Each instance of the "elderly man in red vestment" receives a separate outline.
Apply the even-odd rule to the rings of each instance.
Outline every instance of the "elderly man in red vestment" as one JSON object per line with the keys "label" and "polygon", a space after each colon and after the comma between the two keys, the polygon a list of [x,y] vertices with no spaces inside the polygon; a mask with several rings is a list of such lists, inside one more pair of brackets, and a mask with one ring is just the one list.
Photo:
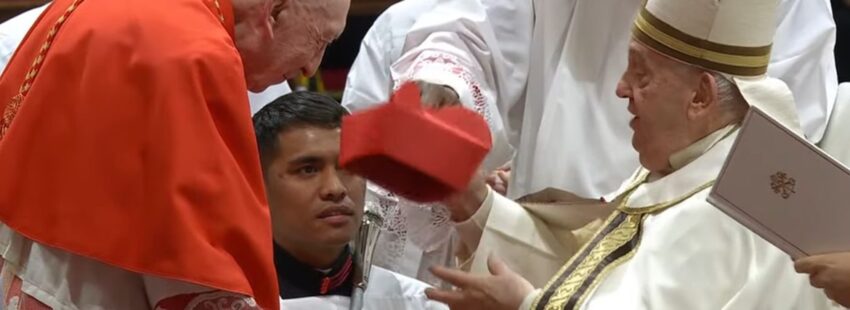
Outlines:
{"label": "elderly man in red vestment", "polygon": [[39,17],[0,78],[0,277],[0,308],[11,309],[256,309],[278,309],[278,298],[269,218],[246,91],[258,91],[301,73],[311,75],[316,71],[326,46],[343,30],[350,0],[57,0]]}

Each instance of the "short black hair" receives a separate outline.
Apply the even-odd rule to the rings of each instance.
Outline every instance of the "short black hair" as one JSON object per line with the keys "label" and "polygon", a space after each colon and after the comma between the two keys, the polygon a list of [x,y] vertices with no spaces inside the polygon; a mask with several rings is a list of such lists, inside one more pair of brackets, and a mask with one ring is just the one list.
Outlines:
{"label": "short black hair", "polygon": [[298,91],[281,96],[265,106],[253,116],[253,122],[260,158],[264,173],[267,166],[274,158],[278,151],[278,135],[293,128],[314,127],[331,129],[340,128],[343,116],[348,115],[348,111],[338,102],[329,96],[309,91]]}

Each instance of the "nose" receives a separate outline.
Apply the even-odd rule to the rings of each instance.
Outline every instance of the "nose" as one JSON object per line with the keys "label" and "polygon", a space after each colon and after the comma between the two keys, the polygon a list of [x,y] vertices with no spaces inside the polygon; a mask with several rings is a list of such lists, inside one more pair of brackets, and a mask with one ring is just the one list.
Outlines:
{"label": "nose", "polygon": [[631,88],[626,80],[625,76],[624,74],[618,82],[616,89],[616,95],[620,98],[629,98],[633,95],[631,93]]}
{"label": "nose", "polygon": [[337,170],[333,169],[329,169],[330,171],[326,172],[323,178],[322,186],[320,190],[321,199],[325,201],[338,202],[342,201],[347,195],[347,189],[340,176],[340,174]]}
{"label": "nose", "polygon": [[306,77],[311,77],[315,75],[321,63],[324,54],[324,50],[322,50],[307,63],[302,69],[302,74]]}

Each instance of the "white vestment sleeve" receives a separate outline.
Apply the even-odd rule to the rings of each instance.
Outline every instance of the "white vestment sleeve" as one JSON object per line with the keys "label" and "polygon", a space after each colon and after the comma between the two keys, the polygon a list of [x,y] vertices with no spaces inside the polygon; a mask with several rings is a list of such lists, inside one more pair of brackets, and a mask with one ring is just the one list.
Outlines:
{"label": "white vestment sleeve", "polygon": [[479,61],[490,61],[491,54],[485,47],[477,44],[477,39],[467,32],[433,32],[417,47],[407,53],[392,66],[392,77],[396,88],[407,81],[419,81],[448,86],[458,94],[461,104],[465,107],[476,112],[486,120],[493,136],[493,147],[483,165],[487,171],[491,171],[507,163],[513,157],[513,149],[508,143],[506,134],[496,104],[495,83],[488,69],[480,65]]}
{"label": "white vestment sleeve", "polygon": [[[516,39],[523,30],[529,32],[525,39],[530,39],[530,22],[526,23],[526,15],[530,15],[530,5],[514,5],[508,1],[446,0],[437,2],[433,10],[420,16],[406,36],[402,55],[392,65],[391,73],[395,88],[408,81],[421,81],[448,86],[456,92],[463,106],[477,112],[485,118],[493,135],[493,148],[483,165],[485,169],[492,170],[507,163],[513,157],[513,149],[508,142],[501,109],[514,105],[524,92],[527,73],[527,51],[530,43]],[[517,9],[515,20],[498,20],[499,16],[494,16],[507,9]],[[513,33],[501,28],[496,23],[514,23]]]}
{"label": "white vestment sleeve", "polygon": [[195,309],[200,305],[213,304],[223,308],[229,308],[231,307],[245,310],[260,309],[255,300],[251,297],[236,293],[218,290],[212,288],[175,280],[148,275],[141,275],[142,279],[142,283],[148,299],[149,304],[152,309],[163,310],[172,310]]}
{"label": "white vestment sleeve", "polygon": [[[509,267],[537,287],[543,287],[548,281],[578,249],[582,243],[581,236],[586,234],[585,229],[595,230],[595,223],[601,222],[597,219],[607,213],[602,206],[589,207],[585,201],[578,201],[574,204],[535,204],[521,205],[491,190],[483,206],[467,221],[457,224],[456,228],[466,248],[463,252],[472,253],[472,257],[459,257],[465,263],[463,267],[476,274],[489,274],[487,266],[487,256],[493,254],[504,260]],[[599,208],[599,211],[588,212],[588,208]]]}
{"label": "white vestment sleeve", "polygon": [[382,15],[375,22],[364,37],[361,43],[360,50],[348,74],[341,104],[352,111],[361,110],[387,101],[392,91],[392,84],[389,69],[393,59],[391,58],[392,44],[395,38],[391,30],[387,15]]}
{"label": "white vestment sleeve", "polygon": [[838,82],[835,61],[833,52],[835,41],[836,28],[832,17],[831,4],[829,0],[782,0],[777,17],[778,24],[767,75],[783,80],[793,92],[800,120],[807,139],[815,144],[821,139],[835,100]]}
{"label": "white vestment sleeve", "polygon": [[[424,292],[429,286],[424,283],[389,271],[378,267],[373,267],[368,287],[365,293],[363,304],[363,310],[393,310],[397,309],[412,310],[448,310],[447,305],[428,299]],[[350,300],[349,296],[327,295],[280,300],[281,310],[349,310]]]}
{"label": "white vestment sleeve", "polygon": [[531,308],[539,295],[540,294],[542,293],[542,289],[535,289],[535,290],[527,294],[524,298],[518,309],[521,310],[531,310]]}
{"label": "white vestment sleeve", "polygon": [[282,83],[270,86],[265,90],[263,92],[259,93],[248,92],[248,97],[252,115],[256,114],[259,110],[278,98],[291,92],[288,82],[284,81]]}
{"label": "white vestment sleeve", "polygon": [[790,257],[745,228],[705,201],[708,190],[704,191],[660,213],[648,216],[643,222],[640,243],[634,256],[605,276],[601,284],[589,297],[581,309],[590,310],[624,309],[643,310],[680,310],[795,309],[834,309],[821,291],[811,288],[804,275],[796,274]]}
{"label": "white vestment sleeve", "polygon": [[461,222],[455,222],[455,231],[460,243],[455,246],[454,252],[457,266],[462,270],[466,271],[470,271],[477,250],[489,217],[496,194],[488,185],[488,192],[484,201],[470,218]]}
{"label": "white vestment sleeve", "polygon": [[0,72],[4,71],[6,66],[21,42],[31,27],[42,13],[49,5],[49,3],[33,9],[32,9],[10,19],[0,25]]}

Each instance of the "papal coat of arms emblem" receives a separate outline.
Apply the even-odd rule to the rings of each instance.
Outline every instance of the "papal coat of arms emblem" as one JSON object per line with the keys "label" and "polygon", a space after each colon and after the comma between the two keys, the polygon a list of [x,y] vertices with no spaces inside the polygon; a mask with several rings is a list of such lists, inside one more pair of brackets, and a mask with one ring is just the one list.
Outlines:
{"label": "papal coat of arms emblem", "polygon": [[795,194],[795,190],[796,180],[785,173],[780,171],[770,176],[771,182],[771,187],[775,193],[784,199],[788,199],[790,197]]}

